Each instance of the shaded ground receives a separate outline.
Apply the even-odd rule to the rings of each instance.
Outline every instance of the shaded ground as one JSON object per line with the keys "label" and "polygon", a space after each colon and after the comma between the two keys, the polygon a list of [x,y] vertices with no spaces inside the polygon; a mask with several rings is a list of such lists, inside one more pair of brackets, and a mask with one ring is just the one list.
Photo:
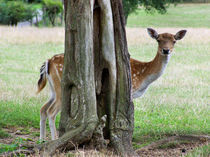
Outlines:
{"label": "shaded ground", "polygon": [[[139,149],[135,152],[141,157],[172,157],[170,156],[177,157],[184,156],[191,152],[196,148],[209,144],[209,136],[199,136],[198,138],[190,137],[183,137],[182,141],[182,137],[176,136],[172,136],[174,137],[168,137],[168,138],[157,141],[149,145]],[[3,128],[3,131],[9,134],[10,135],[9,137],[1,138],[0,140],[0,144],[6,144],[11,145],[17,142],[19,146],[28,145],[35,145],[39,139],[39,130],[34,128],[30,128],[26,129],[21,127],[17,128],[13,127],[14,128]],[[113,152],[109,151],[103,151],[99,152],[95,150],[86,150],[79,148],[74,148],[76,149],[67,153],[67,154],[71,156],[115,156]],[[0,153],[0,156],[9,156],[12,154],[2,155]],[[65,156],[65,153],[57,155],[58,156]],[[38,154],[36,155],[31,155],[34,156],[38,156]]]}
{"label": "shaded ground", "polygon": [[177,157],[184,156],[191,152],[196,148],[206,145],[208,145],[208,142],[203,141],[191,142],[186,141],[184,142],[174,142],[159,146],[159,147],[152,149],[142,149],[139,151],[137,151],[138,155],[142,157],[173,157]]}
{"label": "shaded ground", "polygon": [[15,139],[23,139],[23,143],[31,144],[35,144],[39,139],[39,129],[31,128],[27,129],[20,127],[17,128],[13,127],[11,128],[3,128],[3,131],[9,134],[9,137],[1,138],[0,139],[0,143],[6,144],[10,144],[14,143]]}

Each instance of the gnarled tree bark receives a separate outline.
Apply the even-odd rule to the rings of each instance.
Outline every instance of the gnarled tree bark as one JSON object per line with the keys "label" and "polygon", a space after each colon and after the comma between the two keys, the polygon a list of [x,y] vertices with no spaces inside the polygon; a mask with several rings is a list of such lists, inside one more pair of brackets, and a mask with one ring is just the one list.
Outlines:
{"label": "gnarled tree bark", "polygon": [[81,144],[92,144],[96,147],[100,144],[99,148],[107,146],[106,138],[110,141],[109,145],[120,155],[133,155],[132,142],[132,137],[134,121],[134,109],[132,101],[131,92],[130,61],[127,45],[125,29],[125,23],[123,13],[121,0],[64,0],[65,12],[65,52],[64,67],[62,81],[62,107],[59,132],[59,139],[47,143],[42,147],[44,151],[45,155],[51,155],[55,153],[56,149],[69,149]]}

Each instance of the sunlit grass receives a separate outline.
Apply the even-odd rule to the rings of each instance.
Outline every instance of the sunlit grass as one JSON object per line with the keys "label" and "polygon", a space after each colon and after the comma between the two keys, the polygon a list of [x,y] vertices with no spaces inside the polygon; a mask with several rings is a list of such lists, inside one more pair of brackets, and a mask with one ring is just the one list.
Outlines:
{"label": "sunlit grass", "polygon": [[188,157],[209,157],[210,153],[210,145],[204,145],[206,146],[199,147],[194,150],[185,156]]}
{"label": "sunlit grass", "polygon": [[155,28],[164,27],[186,27],[184,28],[193,27],[197,28],[201,27],[210,28],[210,5],[209,3],[206,3],[202,4],[178,4],[175,8],[172,4],[167,10],[167,14],[158,14],[157,12],[153,14],[147,14],[143,9],[139,9],[136,13],[131,14],[128,18],[128,26],[131,27],[157,27]]}

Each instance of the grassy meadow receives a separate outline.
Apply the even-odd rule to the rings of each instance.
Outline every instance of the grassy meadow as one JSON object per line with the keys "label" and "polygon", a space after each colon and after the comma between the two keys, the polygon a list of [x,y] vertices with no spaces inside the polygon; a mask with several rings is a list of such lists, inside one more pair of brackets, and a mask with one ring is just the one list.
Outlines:
{"label": "grassy meadow", "polygon": [[[149,37],[144,27],[152,26],[160,33],[166,32],[175,33],[181,29],[187,29],[188,31],[184,39],[176,43],[174,52],[163,76],[153,83],[143,97],[134,100],[135,108],[135,127],[133,139],[134,147],[138,148],[169,135],[180,134],[210,134],[210,118],[209,114],[210,108],[210,91],[209,87],[210,83],[210,28],[209,13],[208,15],[210,4],[200,5],[179,5],[177,8],[171,7],[166,15],[148,15],[141,11],[137,11],[137,14],[133,14],[128,18],[127,37],[129,50],[131,57],[143,61],[149,61],[153,59],[157,50],[157,45],[156,41]],[[49,94],[49,87],[45,88],[39,95],[35,95],[37,82],[39,78],[39,69],[43,62],[54,55],[64,51],[64,28],[43,28],[27,27],[19,28],[0,26],[0,139],[9,135],[2,128],[24,127],[29,131],[31,127],[39,129],[39,111],[42,105],[48,100]],[[196,20],[193,15],[187,15],[190,11],[194,14],[194,11],[201,16],[200,20]],[[184,19],[178,12],[179,8],[183,10],[188,20]],[[150,20],[142,20],[139,18],[145,18],[148,16]],[[59,116],[56,121],[58,127]],[[175,24],[174,21],[183,21]],[[176,16],[176,20],[170,18]],[[156,19],[164,19],[164,22]],[[33,136],[39,136],[38,133]]]}
{"label": "grassy meadow", "polygon": [[209,28],[210,26],[210,5],[209,3],[205,3],[203,4],[178,4],[177,6],[171,5],[166,14],[159,14],[156,12],[151,13],[153,14],[147,14],[144,10],[140,8],[134,13],[129,16],[128,21],[128,27],[191,27],[195,28],[202,27]]}

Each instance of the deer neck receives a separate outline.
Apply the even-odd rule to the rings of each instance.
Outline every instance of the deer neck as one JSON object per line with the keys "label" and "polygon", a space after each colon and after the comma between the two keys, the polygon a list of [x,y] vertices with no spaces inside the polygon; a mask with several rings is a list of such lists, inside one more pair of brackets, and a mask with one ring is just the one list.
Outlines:
{"label": "deer neck", "polygon": [[135,90],[133,94],[133,98],[137,98],[142,96],[146,91],[150,84],[159,78],[163,73],[169,61],[170,57],[170,55],[165,56],[160,54],[158,51],[155,57],[152,61],[148,62],[142,64],[140,70],[139,68],[142,77],[142,81],[139,82],[141,82],[139,87],[136,89]]}
{"label": "deer neck", "polygon": [[159,49],[154,59],[150,62],[148,62],[148,67],[150,67],[150,69],[148,69],[148,76],[154,76],[154,80],[155,80],[162,75],[170,59],[170,55],[163,55],[159,54],[161,53]]}

